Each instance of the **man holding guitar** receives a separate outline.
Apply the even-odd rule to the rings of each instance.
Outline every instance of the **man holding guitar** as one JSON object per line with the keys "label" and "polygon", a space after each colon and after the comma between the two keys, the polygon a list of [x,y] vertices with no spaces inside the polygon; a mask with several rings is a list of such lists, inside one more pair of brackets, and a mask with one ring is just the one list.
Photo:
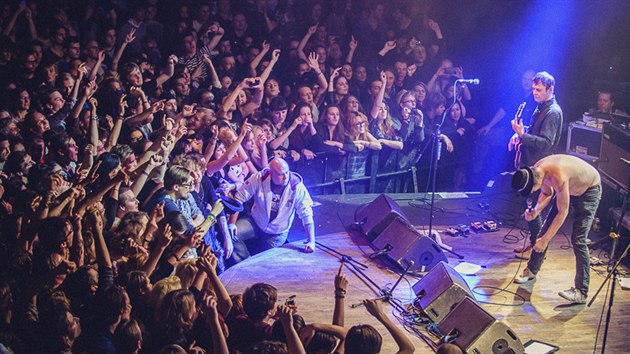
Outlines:
{"label": "man holding guitar", "polygon": [[[555,78],[545,71],[536,73],[532,80],[532,93],[537,106],[532,116],[530,126],[525,128],[518,114],[511,123],[514,133],[508,145],[508,151],[516,150],[515,168],[534,165],[539,160],[553,153],[560,139],[563,117],[562,111],[554,96]],[[524,249],[514,250],[522,253],[519,258],[529,258],[531,247],[535,242],[542,226],[542,220],[539,216],[528,222],[530,233],[530,245]],[[536,194],[531,198],[537,198]]]}

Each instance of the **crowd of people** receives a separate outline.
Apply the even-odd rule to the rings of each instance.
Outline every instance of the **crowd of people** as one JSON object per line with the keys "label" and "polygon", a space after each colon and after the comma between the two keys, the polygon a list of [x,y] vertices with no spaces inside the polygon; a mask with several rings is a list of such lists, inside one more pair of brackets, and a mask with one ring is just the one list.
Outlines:
{"label": "crowd of people", "polygon": [[[130,0],[126,1],[0,1],[0,205],[2,349],[16,352],[175,353],[198,350],[219,353],[231,351],[266,352],[263,346],[286,346],[290,352],[343,353],[379,352],[380,334],[366,325],[343,329],[343,315],[330,324],[304,325],[291,307],[276,307],[276,289],[268,284],[253,284],[245,293],[229,295],[217,277],[224,269],[249,256],[243,223],[248,220],[250,233],[267,235],[266,248],[283,244],[294,215],[301,217],[308,237],[304,252],[315,251],[311,199],[297,170],[305,176],[322,172],[308,169],[316,159],[325,161],[325,179],[364,177],[375,160],[380,174],[429,165],[422,148],[433,138],[444,142],[439,171],[441,189],[461,190],[470,184],[467,173],[476,140],[493,128],[485,126],[478,135],[474,91],[456,80],[464,78],[463,68],[448,58],[448,48],[439,23],[429,17],[428,2],[247,0],[185,1]],[[217,203],[224,195],[244,202],[255,196],[254,183],[275,195],[267,215],[257,208],[226,216]],[[365,308],[390,330],[402,353],[413,352],[413,346],[389,321],[378,305],[367,300]],[[344,280],[336,279],[336,303],[345,297]],[[381,191],[394,191],[394,184],[384,183]],[[443,121],[439,135],[434,128]]]}

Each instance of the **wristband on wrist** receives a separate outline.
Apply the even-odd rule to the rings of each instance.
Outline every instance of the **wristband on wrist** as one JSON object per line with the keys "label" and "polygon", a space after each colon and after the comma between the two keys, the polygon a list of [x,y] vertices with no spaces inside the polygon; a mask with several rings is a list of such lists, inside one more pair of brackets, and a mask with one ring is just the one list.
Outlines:
{"label": "wristband on wrist", "polygon": [[93,121],[98,121],[99,120],[98,116],[91,116],[90,120],[91,119]]}

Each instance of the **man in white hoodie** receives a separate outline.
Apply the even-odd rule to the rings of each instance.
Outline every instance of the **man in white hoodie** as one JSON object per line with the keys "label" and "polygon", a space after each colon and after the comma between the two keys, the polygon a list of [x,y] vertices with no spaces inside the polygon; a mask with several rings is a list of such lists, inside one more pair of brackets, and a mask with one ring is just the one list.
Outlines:
{"label": "man in white hoodie", "polygon": [[232,261],[237,263],[249,257],[251,253],[259,253],[265,250],[281,246],[285,243],[296,212],[302,221],[307,237],[307,241],[304,247],[304,252],[309,253],[316,249],[312,205],[313,203],[309,193],[298,174],[290,171],[288,164],[282,158],[275,158],[269,163],[269,167],[256,174],[252,175],[235,193],[235,199],[243,203],[254,197],[254,202],[249,216],[237,220],[238,214],[236,213],[231,216],[228,227],[234,242],[234,250]]}

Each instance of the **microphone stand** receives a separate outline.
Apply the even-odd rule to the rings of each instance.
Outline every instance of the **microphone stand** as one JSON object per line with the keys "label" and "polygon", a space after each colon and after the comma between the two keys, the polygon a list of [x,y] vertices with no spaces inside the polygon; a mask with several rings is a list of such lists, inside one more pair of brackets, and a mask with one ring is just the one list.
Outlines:
{"label": "microphone stand", "polygon": [[457,84],[460,80],[456,80],[453,85],[453,102],[447,110],[446,108],[443,114],[441,122],[437,125],[435,130],[432,136],[434,148],[433,160],[432,165],[432,171],[430,171],[430,175],[432,172],[432,192],[431,196],[430,207],[429,228],[428,235],[432,235],[433,227],[433,215],[435,207],[434,204],[436,189],[436,183],[438,164],[441,156],[441,152],[442,142],[440,137],[441,135],[441,128],[445,121],[446,115],[452,107],[456,104],[457,100]]}
{"label": "microphone stand", "polygon": [[[617,270],[622,260],[630,249],[630,242],[614,263],[614,265],[610,266],[608,274],[590,301],[587,306],[591,307],[598,295],[611,278],[611,288],[609,300],[602,343],[601,353],[604,354],[608,335],[612,312],[613,302],[614,304],[615,289],[617,285],[619,272]],[[623,220],[628,208],[628,193],[626,193],[622,206],[619,220],[615,228],[615,232],[618,236],[620,234],[623,226]],[[611,252],[611,262],[614,258],[614,255],[617,239],[613,239],[613,246]]]}

